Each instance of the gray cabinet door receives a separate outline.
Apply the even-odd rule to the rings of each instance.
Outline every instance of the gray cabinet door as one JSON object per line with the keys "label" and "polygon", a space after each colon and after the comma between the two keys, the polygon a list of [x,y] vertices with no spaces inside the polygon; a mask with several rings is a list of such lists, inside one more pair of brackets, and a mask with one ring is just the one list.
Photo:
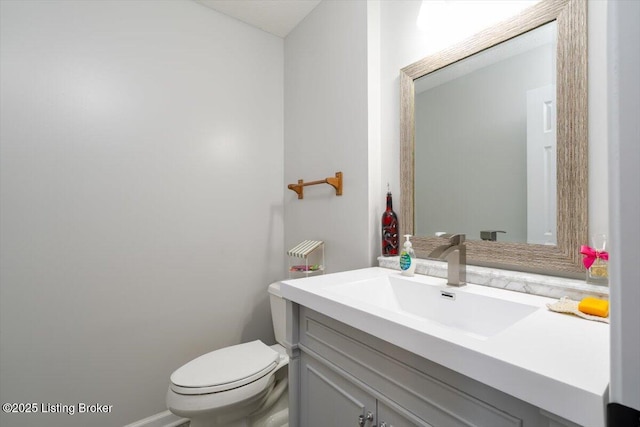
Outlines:
{"label": "gray cabinet door", "polygon": [[356,386],[340,376],[323,364],[303,353],[301,357],[300,420],[300,425],[306,427],[357,427],[361,425],[365,427],[373,427],[376,419],[367,420],[360,424],[360,417],[366,418],[368,412],[375,418],[376,402],[374,398]]}
{"label": "gray cabinet door", "polygon": [[382,401],[377,401],[377,418],[378,420],[377,427],[433,427],[432,425],[414,415],[399,407],[393,408]]}

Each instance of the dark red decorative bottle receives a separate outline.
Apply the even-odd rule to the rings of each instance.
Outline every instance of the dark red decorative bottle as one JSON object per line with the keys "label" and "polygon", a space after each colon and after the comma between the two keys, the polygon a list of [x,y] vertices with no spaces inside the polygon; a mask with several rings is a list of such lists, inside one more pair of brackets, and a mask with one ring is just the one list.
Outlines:
{"label": "dark red decorative bottle", "polygon": [[399,225],[396,213],[393,211],[392,204],[392,197],[391,192],[388,191],[386,201],[386,210],[382,216],[382,256],[395,256],[399,254]]}

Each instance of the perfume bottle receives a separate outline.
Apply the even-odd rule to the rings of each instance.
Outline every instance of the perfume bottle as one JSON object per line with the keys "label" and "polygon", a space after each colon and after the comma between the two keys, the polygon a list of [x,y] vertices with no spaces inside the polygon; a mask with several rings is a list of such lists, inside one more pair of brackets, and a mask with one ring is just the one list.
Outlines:
{"label": "perfume bottle", "polygon": [[607,242],[607,236],[604,234],[594,234],[592,237],[592,251],[589,255],[589,257],[594,258],[592,264],[588,267],[586,280],[588,283],[606,285],[608,284],[608,261]]}
{"label": "perfume bottle", "polygon": [[399,252],[399,226],[397,216],[392,207],[392,193],[389,191],[386,198],[386,209],[382,216],[382,256],[396,256]]}

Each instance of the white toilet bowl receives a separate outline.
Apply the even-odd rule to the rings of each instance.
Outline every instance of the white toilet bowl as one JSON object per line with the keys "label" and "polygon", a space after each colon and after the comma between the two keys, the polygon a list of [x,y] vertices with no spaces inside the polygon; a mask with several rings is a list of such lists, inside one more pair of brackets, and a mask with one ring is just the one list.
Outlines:
{"label": "white toilet bowl", "polygon": [[[283,427],[288,425],[288,404],[287,381],[288,357],[284,348],[279,344],[268,346],[260,341],[253,341],[210,352],[191,361],[176,370],[171,376],[171,381],[166,400],[168,409],[176,415],[190,419],[190,427]],[[280,295],[279,282],[269,286],[274,331],[278,342],[283,342],[285,328],[284,319],[286,307]]]}

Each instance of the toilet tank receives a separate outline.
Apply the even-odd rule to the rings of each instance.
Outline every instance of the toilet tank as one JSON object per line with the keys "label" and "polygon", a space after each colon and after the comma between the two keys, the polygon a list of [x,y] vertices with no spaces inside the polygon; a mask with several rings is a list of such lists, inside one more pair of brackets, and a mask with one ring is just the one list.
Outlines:
{"label": "toilet tank", "polygon": [[285,301],[282,297],[280,289],[280,282],[276,282],[269,285],[268,290],[270,298],[270,303],[274,332],[277,343],[284,345],[286,330],[286,305]]}

